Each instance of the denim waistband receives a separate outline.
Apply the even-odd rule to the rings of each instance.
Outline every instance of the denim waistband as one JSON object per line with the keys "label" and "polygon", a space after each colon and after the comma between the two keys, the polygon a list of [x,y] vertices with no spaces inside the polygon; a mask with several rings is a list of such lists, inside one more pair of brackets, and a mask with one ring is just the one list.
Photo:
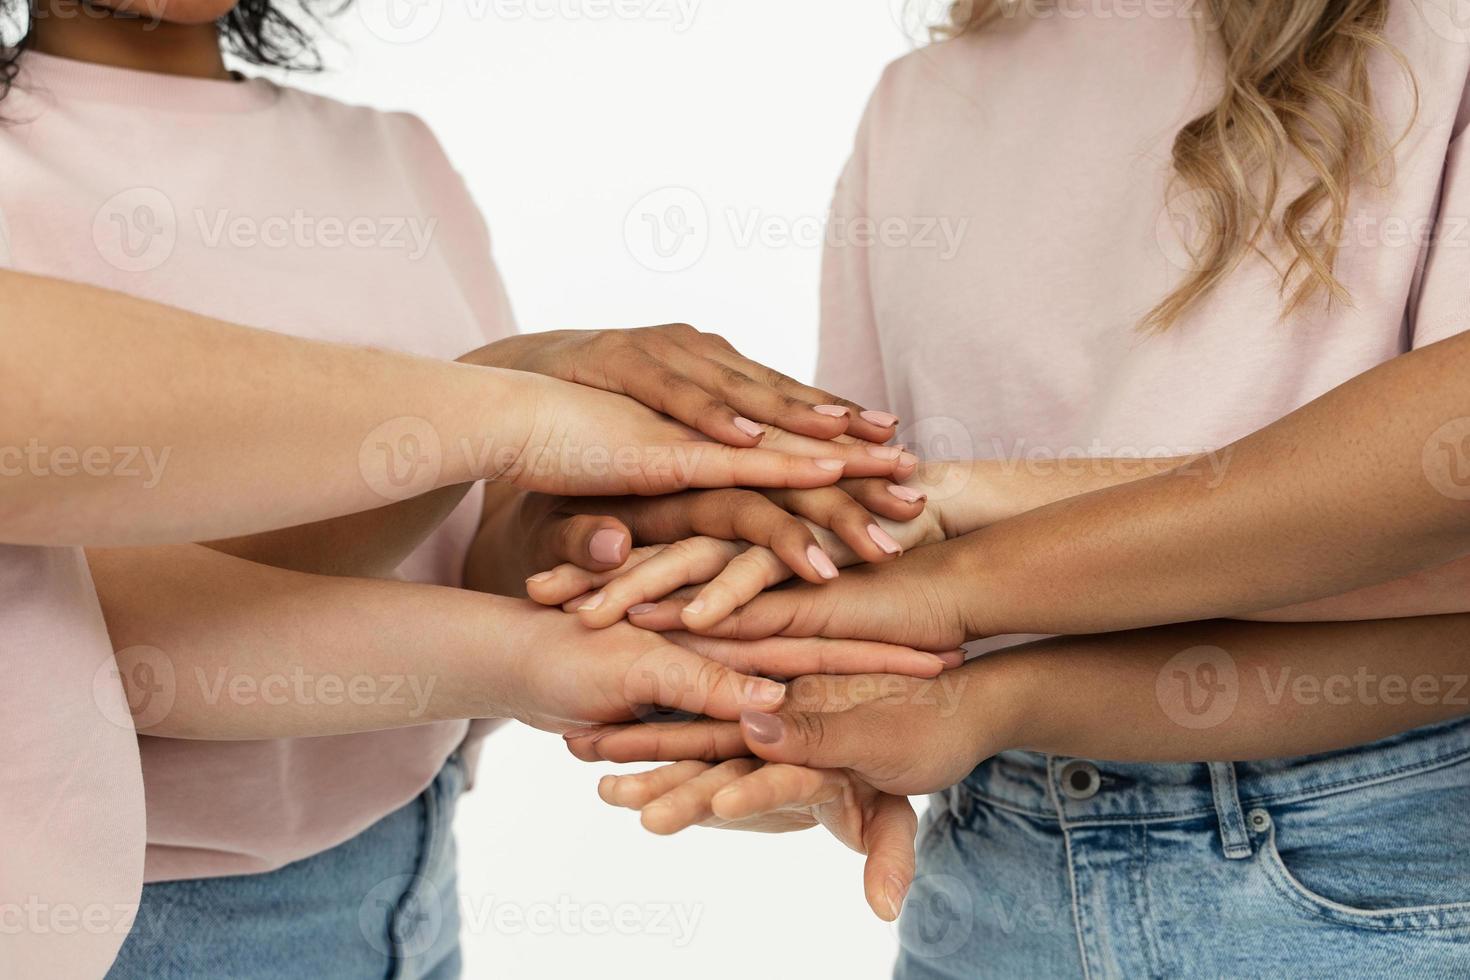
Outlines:
{"label": "denim waistband", "polygon": [[[1421,728],[1349,750],[1294,758],[1235,763],[1144,764],[1078,759],[1015,751],[1003,753],[976,768],[958,789],[969,797],[1031,816],[1075,825],[1178,820],[1215,814],[1234,825],[1242,808],[1302,800],[1398,779],[1470,759],[1470,719],[1460,719]],[[1068,781],[1081,783],[1081,792],[1068,792]],[[1227,839],[1236,835],[1221,823]]]}

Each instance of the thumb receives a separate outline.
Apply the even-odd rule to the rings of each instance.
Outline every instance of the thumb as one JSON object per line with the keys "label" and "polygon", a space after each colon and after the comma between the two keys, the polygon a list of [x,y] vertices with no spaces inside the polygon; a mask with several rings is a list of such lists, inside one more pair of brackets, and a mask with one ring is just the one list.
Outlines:
{"label": "thumb", "polygon": [[626,525],[615,517],[601,515],[579,514],[556,518],[545,527],[540,543],[541,559],[536,567],[551,568],[564,562],[573,564],[587,571],[608,571],[619,567],[627,560],[631,549],[632,537]]}
{"label": "thumb", "polygon": [[810,766],[817,768],[866,768],[882,752],[885,739],[881,739],[876,715],[859,705],[849,710],[837,712],[780,711],[773,713],[746,711],[741,714],[741,730],[747,746],[756,755],[768,761]]}
{"label": "thumb", "polygon": [[864,849],[868,855],[864,871],[864,889],[870,907],[884,921],[896,921],[915,873],[915,840],[917,829],[917,817],[907,797],[883,793],[878,795],[865,826],[863,836]]}

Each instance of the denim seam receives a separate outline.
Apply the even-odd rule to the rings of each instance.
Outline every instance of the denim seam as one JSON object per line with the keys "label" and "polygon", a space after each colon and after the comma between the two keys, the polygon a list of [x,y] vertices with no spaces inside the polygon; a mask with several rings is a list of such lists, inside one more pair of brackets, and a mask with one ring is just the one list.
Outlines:
{"label": "denim seam", "polygon": [[1461,749],[1454,753],[1376,773],[1342,780],[1313,787],[1309,790],[1248,798],[1242,801],[1243,806],[1247,803],[1263,805],[1275,803],[1289,803],[1342,793],[1354,789],[1392,782],[1470,761],[1470,749]]}
{"label": "denim seam", "polygon": [[1082,966],[1083,980],[1091,980],[1090,954],[1087,939],[1088,930],[1082,918],[1080,895],[1076,873],[1071,835],[1064,811],[1054,787],[1054,757],[1047,756],[1047,794],[1054,806],[1054,817],[1058,822],[1063,838],[1075,933],[1078,945],[1079,960]]}

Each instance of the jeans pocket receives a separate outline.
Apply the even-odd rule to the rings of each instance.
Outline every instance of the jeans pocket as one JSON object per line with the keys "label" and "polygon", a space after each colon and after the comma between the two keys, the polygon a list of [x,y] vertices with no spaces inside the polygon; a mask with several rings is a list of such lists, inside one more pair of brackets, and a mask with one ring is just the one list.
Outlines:
{"label": "jeans pocket", "polygon": [[1470,928],[1470,851],[1463,846],[1463,815],[1470,806],[1470,764],[1462,764],[1324,798],[1251,811],[1251,824],[1258,832],[1258,864],[1275,891],[1303,912],[1338,924],[1370,930],[1395,931]]}

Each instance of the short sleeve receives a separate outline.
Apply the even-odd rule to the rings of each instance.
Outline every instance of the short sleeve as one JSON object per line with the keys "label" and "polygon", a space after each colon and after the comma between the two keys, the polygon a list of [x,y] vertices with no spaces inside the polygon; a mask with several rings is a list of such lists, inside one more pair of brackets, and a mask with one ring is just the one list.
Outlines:
{"label": "short sleeve", "polygon": [[1411,347],[1419,349],[1470,329],[1470,157],[1465,134],[1451,142],[1447,155],[1433,235],[1426,254],[1419,286],[1411,312]]}

